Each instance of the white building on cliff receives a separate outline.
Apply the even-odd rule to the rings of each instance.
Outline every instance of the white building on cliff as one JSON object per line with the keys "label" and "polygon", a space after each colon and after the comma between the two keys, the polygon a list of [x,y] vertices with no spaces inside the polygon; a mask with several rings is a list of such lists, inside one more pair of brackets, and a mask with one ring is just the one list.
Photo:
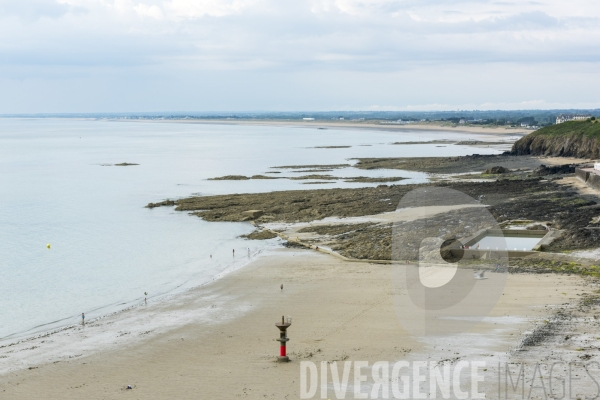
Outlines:
{"label": "white building on cliff", "polygon": [[569,121],[585,120],[592,117],[590,116],[592,115],[570,115],[562,114],[556,117],[556,124],[558,124]]}

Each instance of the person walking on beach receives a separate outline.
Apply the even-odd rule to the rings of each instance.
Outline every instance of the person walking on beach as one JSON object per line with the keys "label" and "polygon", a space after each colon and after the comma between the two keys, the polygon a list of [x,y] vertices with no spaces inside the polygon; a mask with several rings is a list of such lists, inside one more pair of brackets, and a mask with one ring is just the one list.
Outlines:
{"label": "person walking on beach", "polygon": [[233,249],[232,252],[233,256],[235,256],[235,249]]}
{"label": "person walking on beach", "polygon": [[147,304],[147,297],[148,293],[146,292],[144,292],[145,297],[144,301],[145,299],[145,304]]}
{"label": "person walking on beach", "polygon": [[283,288],[283,284],[282,283],[280,287],[281,291],[282,293]]}
{"label": "person walking on beach", "polygon": [[83,312],[81,315],[82,321],[82,325],[85,325],[85,315]]}

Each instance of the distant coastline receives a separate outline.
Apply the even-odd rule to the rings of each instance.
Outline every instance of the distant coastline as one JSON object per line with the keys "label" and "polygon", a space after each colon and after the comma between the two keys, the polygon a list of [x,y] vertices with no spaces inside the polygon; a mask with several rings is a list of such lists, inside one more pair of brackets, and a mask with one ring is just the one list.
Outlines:
{"label": "distant coastline", "polygon": [[[138,122],[143,121],[151,122],[170,123],[233,125],[274,126],[291,126],[317,128],[344,128],[395,131],[411,130],[434,131],[444,131],[462,133],[468,133],[488,135],[518,135],[523,136],[532,132],[532,129],[520,128],[514,128],[492,127],[469,125],[460,125],[443,122],[422,122],[402,124],[382,124],[378,121],[318,121],[282,120],[218,119],[205,120],[201,119],[172,119],[160,120],[156,119],[154,120],[133,120]],[[116,121],[131,121],[119,119]]]}

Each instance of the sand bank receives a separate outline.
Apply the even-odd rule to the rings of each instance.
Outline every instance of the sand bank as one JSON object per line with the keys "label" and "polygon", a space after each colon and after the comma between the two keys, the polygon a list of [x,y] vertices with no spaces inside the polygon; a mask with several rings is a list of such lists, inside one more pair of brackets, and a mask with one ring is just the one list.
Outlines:
{"label": "sand bank", "polygon": [[[365,263],[347,263],[329,256],[306,250],[280,249],[209,285],[191,291],[171,300],[138,308],[77,328],[1,350],[2,364],[18,370],[3,374],[0,383],[0,399],[116,399],[125,398],[154,399],[299,398],[299,361],[384,361],[488,357],[508,351],[517,344],[523,332],[532,328],[533,321],[546,318],[552,311],[544,305],[555,305],[579,298],[584,289],[580,277],[551,275],[510,275],[505,294],[489,318],[468,334],[431,341],[412,337],[406,334],[396,317],[391,294],[390,266]],[[278,351],[278,332],[274,324],[283,315],[293,316],[288,347],[292,362],[282,365],[274,361]],[[125,389],[128,384],[133,386],[131,392]]]}
{"label": "sand bank", "polygon": [[315,235],[311,234],[309,227],[314,227],[345,224],[362,224],[366,223],[387,224],[404,221],[410,221],[418,219],[431,217],[440,214],[471,207],[485,207],[485,205],[479,204],[459,204],[461,205],[415,207],[377,214],[343,218],[333,217],[327,217],[323,219],[309,222],[291,223],[268,223],[263,225],[266,229],[274,230],[282,233],[289,237],[298,237],[300,240],[313,238]]}
{"label": "sand bank", "polygon": [[153,120],[149,122],[172,123],[211,124],[249,125],[260,126],[292,126],[318,128],[345,128],[374,129],[390,131],[404,131],[408,130],[431,131],[440,131],[470,133],[488,135],[525,135],[532,132],[532,129],[476,126],[464,126],[445,123],[438,123],[434,122],[424,123],[414,123],[402,125],[388,124],[380,124],[379,121],[375,122],[365,121],[366,122],[338,121],[296,121],[274,120],[229,120],[225,119],[205,120],[183,120],[172,119],[168,120]]}

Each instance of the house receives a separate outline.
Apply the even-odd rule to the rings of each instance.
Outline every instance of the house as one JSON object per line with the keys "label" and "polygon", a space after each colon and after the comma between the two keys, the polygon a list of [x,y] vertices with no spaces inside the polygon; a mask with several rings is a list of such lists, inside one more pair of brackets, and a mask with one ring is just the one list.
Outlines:
{"label": "house", "polygon": [[590,116],[592,115],[570,115],[562,114],[556,117],[556,124],[559,124],[564,122],[571,121],[585,120],[592,117]]}
{"label": "house", "polygon": [[600,170],[600,163],[594,163],[594,169],[596,170]]}

